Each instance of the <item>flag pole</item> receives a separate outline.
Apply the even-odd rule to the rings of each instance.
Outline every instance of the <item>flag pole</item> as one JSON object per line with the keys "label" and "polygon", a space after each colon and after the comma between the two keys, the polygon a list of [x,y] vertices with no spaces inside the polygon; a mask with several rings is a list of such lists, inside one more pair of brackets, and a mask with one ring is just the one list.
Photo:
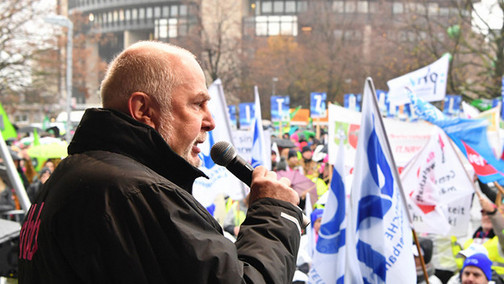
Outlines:
{"label": "flag pole", "polygon": [[412,232],[413,236],[416,246],[421,263],[422,270],[424,275],[424,277],[426,284],[429,284],[428,274],[426,270],[426,267],[425,262],[423,256],[415,230],[412,227]]}
{"label": "flag pole", "polygon": [[[421,252],[420,247],[416,233],[414,229],[412,219],[409,213],[404,192],[395,161],[392,155],[390,160],[392,167],[392,173],[394,178],[397,182],[399,189],[401,198],[403,202],[404,208],[407,214],[414,241],[416,245],[418,253],[421,263],[422,269],[426,283],[429,284],[428,275],[425,264],[423,256]],[[373,81],[371,77],[367,77],[365,83],[369,85],[372,95],[373,107],[376,111],[374,112],[380,115],[382,114],[379,110],[377,99],[376,92]],[[388,153],[392,153],[389,141],[387,135],[384,135],[386,147],[387,147]],[[379,122],[382,129],[385,129],[382,119],[381,118],[376,120]]]}

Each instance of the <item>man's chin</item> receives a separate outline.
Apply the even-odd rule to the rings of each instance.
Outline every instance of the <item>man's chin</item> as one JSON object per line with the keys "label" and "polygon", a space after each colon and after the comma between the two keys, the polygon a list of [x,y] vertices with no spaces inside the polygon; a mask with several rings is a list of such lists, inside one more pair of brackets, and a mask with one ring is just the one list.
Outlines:
{"label": "man's chin", "polygon": [[189,163],[195,167],[197,167],[197,168],[201,166],[202,165],[202,161],[199,157],[195,156],[197,157],[190,157],[192,158],[188,160]]}

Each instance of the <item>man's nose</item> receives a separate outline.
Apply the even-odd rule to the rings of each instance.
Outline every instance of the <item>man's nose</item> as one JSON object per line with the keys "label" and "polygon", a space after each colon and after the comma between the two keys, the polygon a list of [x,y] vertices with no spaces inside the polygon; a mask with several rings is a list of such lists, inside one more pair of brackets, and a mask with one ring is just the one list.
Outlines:
{"label": "man's nose", "polygon": [[208,109],[206,111],[205,117],[203,118],[202,127],[205,131],[210,131],[214,129],[215,127],[215,120],[214,120],[212,115]]}

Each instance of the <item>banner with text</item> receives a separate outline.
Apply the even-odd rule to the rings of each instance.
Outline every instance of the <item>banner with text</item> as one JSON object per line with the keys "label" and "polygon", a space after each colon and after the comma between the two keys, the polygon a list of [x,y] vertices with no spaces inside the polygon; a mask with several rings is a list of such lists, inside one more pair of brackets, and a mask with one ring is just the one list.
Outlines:
{"label": "banner with text", "polygon": [[389,88],[388,97],[391,105],[399,105],[410,102],[410,101],[405,91],[405,87],[408,87],[415,92],[418,97],[426,101],[439,101],[444,99],[446,92],[447,75],[449,66],[450,54],[446,54],[433,63],[422,68],[406,74],[397,78],[388,81],[387,84]]}

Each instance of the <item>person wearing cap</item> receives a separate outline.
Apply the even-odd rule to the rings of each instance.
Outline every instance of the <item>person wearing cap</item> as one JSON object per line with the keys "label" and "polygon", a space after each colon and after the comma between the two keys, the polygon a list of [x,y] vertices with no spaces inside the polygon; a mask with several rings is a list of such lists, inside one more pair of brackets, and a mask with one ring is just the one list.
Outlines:
{"label": "person wearing cap", "polygon": [[312,227],[314,231],[315,235],[315,241],[319,240],[318,239],[318,233],[321,225],[321,221],[323,213],[323,209],[318,208],[318,209],[313,210],[311,214],[310,215],[311,222],[310,224]]}
{"label": "person wearing cap", "polygon": [[462,284],[481,284],[494,283],[494,281],[490,282],[492,278],[492,271],[491,267],[492,263],[486,254],[477,253],[465,259],[461,272],[460,277]]}
{"label": "person wearing cap", "polygon": [[457,262],[457,265],[460,264],[460,270],[451,277],[447,283],[448,284],[457,284],[461,283],[460,280],[460,272],[462,269],[464,263],[467,258],[475,254],[483,254],[487,256],[488,258],[488,251],[484,245],[476,243],[472,243],[470,246],[465,249],[458,252],[455,257]]}

